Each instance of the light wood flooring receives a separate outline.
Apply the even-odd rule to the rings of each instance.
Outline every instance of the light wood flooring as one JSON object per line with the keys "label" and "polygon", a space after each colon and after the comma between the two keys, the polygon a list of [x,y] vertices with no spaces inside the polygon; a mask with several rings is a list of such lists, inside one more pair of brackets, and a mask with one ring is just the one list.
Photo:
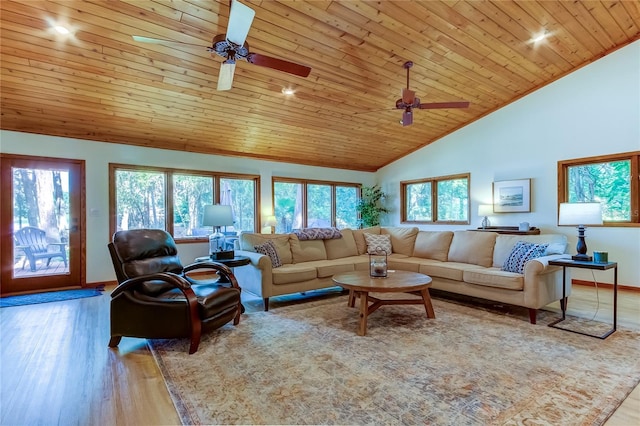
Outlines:
{"label": "light wood flooring", "polygon": [[[158,368],[144,339],[123,338],[119,348],[115,350],[106,348],[109,337],[109,289],[102,296],[59,302],[0,309],[0,425],[70,424],[87,425],[130,425],[176,424],[180,422]],[[619,296],[619,325],[640,330],[640,293],[620,291]],[[605,425],[612,426],[640,425],[640,387],[637,387]],[[575,285],[569,306],[569,313],[579,312],[590,319],[594,311],[595,289]],[[611,290],[600,290],[599,318],[605,318],[612,313]],[[261,301],[247,293],[243,296],[248,311],[262,309]],[[271,310],[275,310],[284,303],[296,303],[295,299],[272,299]],[[314,292],[306,297],[318,297],[318,293]]]}

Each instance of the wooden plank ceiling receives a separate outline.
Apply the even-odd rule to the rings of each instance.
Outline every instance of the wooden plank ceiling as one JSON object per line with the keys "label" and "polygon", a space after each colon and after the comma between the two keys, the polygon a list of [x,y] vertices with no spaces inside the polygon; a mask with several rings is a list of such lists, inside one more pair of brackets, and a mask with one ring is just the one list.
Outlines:
{"label": "wooden plank ceiling", "polygon": [[[1,129],[186,151],[256,158],[372,172],[640,37],[640,1],[329,1],[242,1],[257,12],[246,40],[252,51],[313,67],[308,79],[239,61],[231,91],[215,91],[222,58],[208,54],[207,49],[134,42],[132,35],[210,46],[213,36],[226,33],[230,1],[151,1],[1,0]],[[471,101],[469,109],[416,110],[413,126],[400,126],[402,111],[394,108],[407,79],[402,64],[411,59],[415,64],[411,71],[411,87],[422,102]],[[69,27],[71,35],[59,36],[51,28],[55,22]],[[530,39],[545,30],[549,38],[535,44]],[[281,89],[292,88],[296,94],[286,97]]]}

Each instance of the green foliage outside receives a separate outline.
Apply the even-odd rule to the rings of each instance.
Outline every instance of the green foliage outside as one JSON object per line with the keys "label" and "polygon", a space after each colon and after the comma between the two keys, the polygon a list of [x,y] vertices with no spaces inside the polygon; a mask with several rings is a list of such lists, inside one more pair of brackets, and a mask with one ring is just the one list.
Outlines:
{"label": "green foliage outside", "polygon": [[437,182],[437,221],[468,221],[468,179],[462,178],[460,179],[454,179],[442,180]]}
{"label": "green foliage outside", "polygon": [[357,205],[357,211],[359,212],[360,216],[359,224],[361,228],[380,225],[380,218],[383,213],[388,213],[389,211],[382,203],[386,195],[377,184],[371,187],[365,186],[361,186],[361,197]]}
{"label": "green foliage outside", "polygon": [[598,202],[602,203],[604,221],[631,221],[631,164],[629,160],[575,166],[569,167],[568,192],[568,202]]}

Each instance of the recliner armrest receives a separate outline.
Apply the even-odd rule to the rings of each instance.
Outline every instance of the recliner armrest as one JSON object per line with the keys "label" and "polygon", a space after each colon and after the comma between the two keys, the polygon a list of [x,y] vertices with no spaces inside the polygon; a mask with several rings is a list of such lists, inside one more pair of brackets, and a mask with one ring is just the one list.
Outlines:
{"label": "recliner armrest", "polygon": [[116,297],[117,295],[134,287],[144,282],[156,280],[170,284],[179,289],[184,293],[184,290],[189,289],[193,293],[191,289],[191,285],[188,280],[174,273],[168,272],[162,272],[153,274],[141,276],[129,279],[126,280],[117,286],[111,293],[112,298]]}

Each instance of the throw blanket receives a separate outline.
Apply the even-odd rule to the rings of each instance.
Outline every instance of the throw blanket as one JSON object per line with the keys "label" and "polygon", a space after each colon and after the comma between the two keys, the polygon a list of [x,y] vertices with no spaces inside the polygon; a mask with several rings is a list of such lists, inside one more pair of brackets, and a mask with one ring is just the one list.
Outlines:
{"label": "throw blanket", "polygon": [[305,228],[293,231],[293,233],[297,235],[299,240],[318,240],[333,239],[342,238],[342,234],[338,228],[330,227],[332,228]]}

